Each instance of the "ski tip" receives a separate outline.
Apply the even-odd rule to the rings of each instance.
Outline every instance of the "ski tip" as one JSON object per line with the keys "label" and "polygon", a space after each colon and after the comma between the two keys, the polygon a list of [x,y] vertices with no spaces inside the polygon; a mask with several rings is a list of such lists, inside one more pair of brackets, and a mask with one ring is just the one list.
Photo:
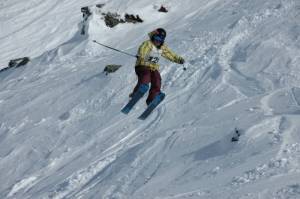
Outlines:
{"label": "ski tip", "polygon": [[137,118],[140,120],[145,120],[147,118],[143,117],[141,117],[141,116]]}
{"label": "ski tip", "polygon": [[122,109],[121,112],[127,115],[129,114],[130,110],[128,109]]}

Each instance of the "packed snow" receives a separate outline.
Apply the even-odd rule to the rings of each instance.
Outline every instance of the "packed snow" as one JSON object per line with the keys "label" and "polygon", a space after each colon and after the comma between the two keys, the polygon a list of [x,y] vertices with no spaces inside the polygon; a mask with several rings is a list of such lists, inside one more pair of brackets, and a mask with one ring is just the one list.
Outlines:
{"label": "packed snow", "polygon": [[[220,199],[296,199],[300,197],[300,0],[184,0],[142,0],[138,1],[110,0],[96,2],[91,0],[70,0],[66,1],[52,0],[0,0],[0,69],[5,68],[10,59],[28,56],[32,59],[26,66],[1,71],[0,77],[0,198],[17,199],[61,199],[65,198],[100,199]],[[135,55],[140,44],[148,38],[147,33],[161,26],[167,30],[167,45],[186,60],[185,67],[166,61],[161,62],[163,90],[166,94],[166,99],[144,122],[137,119],[146,107],[144,97],[127,116],[119,112],[127,102],[137,80],[134,70],[135,59],[95,44],[95,40]],[[100,11],[137,14],[145,21],[138,24],[119,24],[113,28],[106,27]],[[121,69],[105,76],[103,70],[107,64],[122,64]],[[79,10],[82,6],[89,6],[93,14],[85,23]],[[241,134],[238,142],[230,142],[237,129]],[[161,13],[157,11],[162,4],[168,9],[169,13]],[[84,22],[88,34],[80,34]],[[104,8],[97,8],[95,3],[105,3]]]}

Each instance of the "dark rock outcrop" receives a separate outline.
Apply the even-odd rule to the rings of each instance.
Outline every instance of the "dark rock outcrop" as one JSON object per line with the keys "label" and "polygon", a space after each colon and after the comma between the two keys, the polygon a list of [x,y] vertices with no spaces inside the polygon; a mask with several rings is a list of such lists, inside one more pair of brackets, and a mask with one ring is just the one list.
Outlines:
{"label": "dark rock outcrop", "polygon": [[161,12],[167,13],[168,12],[167,8],[162,5],[158,11]]}
{"label": "dark rock outcrop", "polygon": [[111,27],[112,28],[121,23],[142,23],[143,21],[140,17],[139,15],[127,14],[126,12],[124,19],[122,18],[121,17],[119,14],[115,13],[107,12],[109,13],[102,13],[102,14],[104,17],[105,24],[109,27]]}
{"label": "dark rock outcrop", "polygon": [[104,71],[107,76],[109,74],[107,73],[112,73],[118,70],[121,66],[121,65],[110,64],[112,65],[108,65],[105,67],[103,73]]}
{"label": "dark rock outcrop", "polygon": [[16,68],[26,65],[30,60],[30,58],[28,57],[22,57],[24,58],[19,58],[11,60],[10,61],[8,65],[8,67],[1,69],[0,72],[6,71],[7,70],[11,68]]}

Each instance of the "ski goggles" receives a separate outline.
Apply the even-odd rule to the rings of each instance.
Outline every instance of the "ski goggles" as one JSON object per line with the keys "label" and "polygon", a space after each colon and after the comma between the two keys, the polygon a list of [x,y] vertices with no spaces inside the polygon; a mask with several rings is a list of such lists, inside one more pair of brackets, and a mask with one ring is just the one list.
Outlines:
{"label": "ski goggles", "polygon": [[153,41],[154,41],[162,43],[164,42],[164,38],[160,37],[162,36],[155,35],[154,37],[153,35]]}

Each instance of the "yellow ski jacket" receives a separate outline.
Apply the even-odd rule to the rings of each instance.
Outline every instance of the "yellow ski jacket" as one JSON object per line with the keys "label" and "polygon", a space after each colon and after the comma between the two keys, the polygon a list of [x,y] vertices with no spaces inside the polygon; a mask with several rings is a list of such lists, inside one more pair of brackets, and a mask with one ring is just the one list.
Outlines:
{"label": "yellow ski jacket", "polygon": [[[147,40],[142,43],[138,50],[136,65],[134,66],[138,67],[142,66],[150,68],[151,71],[159,70],[159,63],[160,56],[161,56],[171,61],[176,63],[180,63],[180,62],[183,58],[179,56],[172,51],[164,44],[159,49],[153,44],[151,40]],[[150,38],[152,33],[149,33]]]}

